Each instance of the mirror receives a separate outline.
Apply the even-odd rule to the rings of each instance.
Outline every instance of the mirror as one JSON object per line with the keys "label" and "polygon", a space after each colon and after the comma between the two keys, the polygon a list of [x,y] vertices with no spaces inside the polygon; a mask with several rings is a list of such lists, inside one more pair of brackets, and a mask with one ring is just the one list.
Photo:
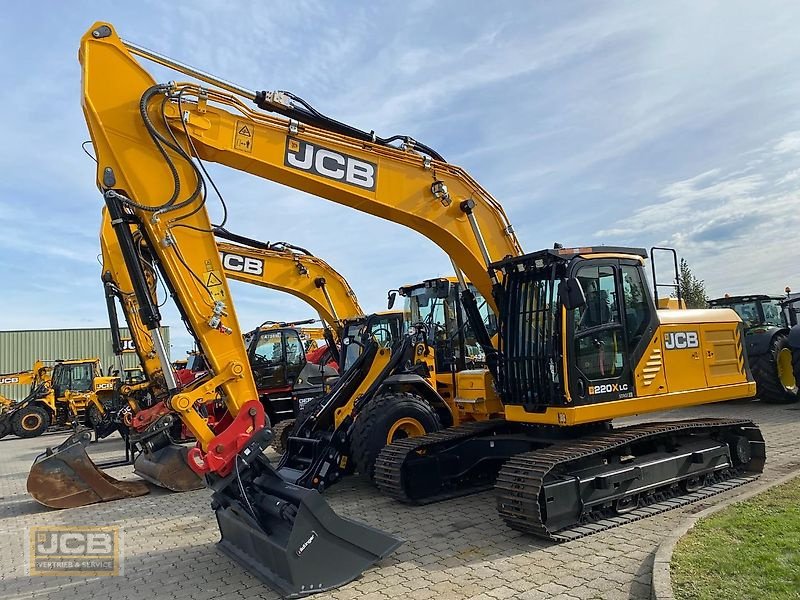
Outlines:
{"label": "mirror", "polygon": [[585,294],[579,281],[572,276],[567,279],[563,280],[559,283],[559,296],[561,302],[567,310],[573,310],[585,306],[586,302]]}
{"label": "mirror", "polygon": [[391,310],[393,307],[395,303],[397,295],[397,290],[391,290],[388,294],[387,310]]}

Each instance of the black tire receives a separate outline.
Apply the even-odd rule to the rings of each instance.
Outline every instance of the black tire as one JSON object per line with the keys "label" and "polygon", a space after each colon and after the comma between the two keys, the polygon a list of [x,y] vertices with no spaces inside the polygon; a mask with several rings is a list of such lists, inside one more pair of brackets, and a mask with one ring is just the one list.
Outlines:
{"label": "black tire", "polygon": [[[389,443],[407,437],[435,432],[442,428],[440,419],[434,408],[423,398],[412,393],[392,393],[381,395],[373,399],[358,415],[355,421],[351,441],[352,457],[359,473],[373,479],[376,459],[381,450]],[[404,420],[410,427],[403,427]]]}
{"label": "black tire", "polygon": [[764,403],[785,404],[800,400],[796,384],[793,389],[782,382],[779,370],[779,361],[784,371],[787,369],[791,370],[791,362],[787,363],[787,352],[791,353],[788,344],[788,337],[786,333],[776,333],[773,337],[769,349],[766,353],[751,358],[750,363],[751,370],[757,385],[757,396]]}
{"label": "black tire", "polygon": [[797,384],[800,385],[800,348],[791,348],[792,356],[792,361],[793,373]]}
{"label": "black tire", "polygon": [[51,418],[49,412],[42,406],[35,404],[29,404],[14,412],[12,419],[12,429],[15,435],[21,438],[32,438],[41,435],[50,425]]}
{"label": "black tire", "polygon": [[105,419],[99,408],[94,404],[89,404],[87,409],[86,420],[86,425],[91,428],[96,428],[102,424],[103,424]]}
{"label": "black tire", "polygon": [[273,437],[270,446],[280,455],[284,454],[287,448],[288,443],[288,439],[296,423],[295,419],[287,419],[277,423],[272,427]]}

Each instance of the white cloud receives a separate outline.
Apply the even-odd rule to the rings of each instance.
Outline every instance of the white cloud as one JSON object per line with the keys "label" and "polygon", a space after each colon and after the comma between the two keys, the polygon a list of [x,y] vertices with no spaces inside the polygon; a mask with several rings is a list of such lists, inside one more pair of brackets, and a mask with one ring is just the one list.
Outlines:
{"label": "white cloud", "polygon": [[[739,171],[716,169],[667,185],[660,194],[660,200],[637,209],[629,217],[598,233],[601,238],[628,243],[674,246],[687,258],[699,277],[706,280],[708,292],[715,296],[724,293],[779,293],[787,283],[796,287],[800,276],[800,266],[796,260],[798,245],[791,233],[800,227],[800,213],[797,209],[800,192],[800,177],[776,177],[780,173],[800,173],[800,153],[787,153],[785,141],[791,136],[782,136],[779,142],[762,148],[750,165]],[[762,165],[759,172],[753,172],[753,165]],[[763,165],[772,165],[767,171]]]}

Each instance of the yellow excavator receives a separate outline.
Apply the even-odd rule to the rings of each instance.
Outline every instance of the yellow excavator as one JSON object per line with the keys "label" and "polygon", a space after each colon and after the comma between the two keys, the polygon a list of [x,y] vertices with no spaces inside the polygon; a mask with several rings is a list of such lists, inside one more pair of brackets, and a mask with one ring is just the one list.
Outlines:
{"label": "yellow excavator", "polygon": [[[210,484],[224,551],[286,595],[306,595],[344,583],[397,546],[398,541],[357,523],[336,517],[318,493],[282,480],[262,453],[271,436],[257,393],[205,207],[205,177],[200,160],[215,161],[411,227],[441,247],[454,260],[464,313],[481,347],[487,367],[479,389],[473,368],[453,372],[456,405],[464,422],[433,434],[399,440],[380,451],[374,477],[382,491],[404,501],[425,503],[496,486],[498,511],[510,527],[551,539],[573,539],[742,484],[764,467],[764,442],[756,425],[743,419],[701,419],[613,427],[608,423],[617,417],[752,396],[756,389],[741,348],[741,321],[732,311],[658,310],[658,297],[646,287],[643,266],[648,253],[641,249],[612,247],[555,248],[524,254],[501,205],[463,170],[450,164],[429,147],[406,136],[381,138],[324,116],[299,97],[287,92],[252,92],[120,39],[108,23],[96,23],[81,40],[83,108],[98,160],[97,178],[134,285],[143,322],[150,332],[157,332],[161,316],[148,294],[129,224],[139,228],[212,370],[204,385],[182,390],[168,377],[165,407],[183,421],[199,442],[188,454],[188,464]],[[136,54],[204,82],[157,84],[134,58]],[[216,399],[226,403],[231,422],[212,431],[201,408]],[[499,323],[496,338],[488,331],[466,279],[482,294]],[[475,397],[478,402],[460,402],[463,381]],[[162,341],[154,336],[160,363],[167,364]]]}

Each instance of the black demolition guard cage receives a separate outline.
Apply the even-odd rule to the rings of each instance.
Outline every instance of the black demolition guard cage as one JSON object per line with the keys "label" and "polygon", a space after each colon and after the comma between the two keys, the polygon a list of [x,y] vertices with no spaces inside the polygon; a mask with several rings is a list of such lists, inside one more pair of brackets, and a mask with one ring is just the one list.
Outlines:
{"label": "black demolition guard cage", "polygon": [[562,404],[564,397],[562,367],[562,314],[559,296],[562,280],[566,277],[569,260],[575,255],[563,256],[555,248],[500,261],[492,266],[502,273],[502,291],[498,295],[499,323],[498,389],[504,404],[523,405],[528,412],[542,412],[549,406]]}

